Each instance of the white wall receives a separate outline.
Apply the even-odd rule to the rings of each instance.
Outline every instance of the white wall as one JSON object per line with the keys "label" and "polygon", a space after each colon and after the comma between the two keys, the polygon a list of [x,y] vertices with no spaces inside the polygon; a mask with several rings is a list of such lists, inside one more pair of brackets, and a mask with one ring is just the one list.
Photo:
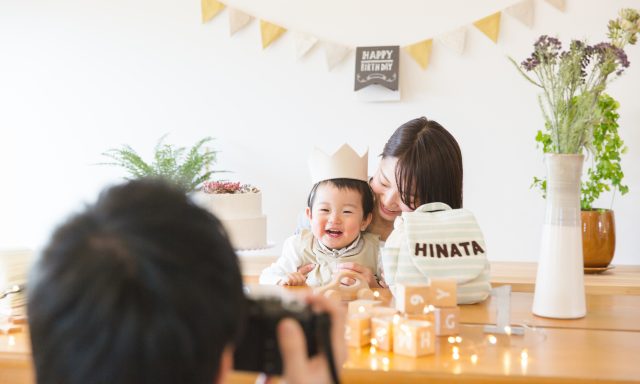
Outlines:
{"label": "white wall", "polygon": [[[262,186],[270,240],[278,242],[293,231],[296,215],[303,207],[309,185],[306,160],[313,143],[330,150],[346,141],[371,150],[370,167],[375,167],[385,139],[402,123],[421,114],[440,122],[456,136],[463,150],[465,172],[464,205],[475,212],[486,236],[491,260],[536,260],[545,201],[529,187],[533,175],[545,174],[533,137],[543,121],[536,102],[536,90],[519,76],[506,57],[525,58],[540,33],[599,41],[605,38],[606,24],[622,6],[639,6],[637,0],[571,1],[563,14],[541,0],[536,0],[535,26],[531,31],[509,16],[503,16],[501,38],[497,46],[473,28],[469,28],[466,53],[460,58],[435,42],[431,66],[424,72],[405,54],[401,55],[401,103],[364,103],[356,101],[353,91],[353,56],[328,73],[321,50],[315,49],[302,62],[295,61],[291,34],[286,34],[266,51],[261,49],[257,22],[229,38],[226,10],[209,24],[200,25],[200,0],[165,0],[1,0],[0,5],[0,247],[40,247],[57,223],[87,202],[93,201],[101,187],[118,181],[123,174],[117,169],[93,165],[103,160],[102,151],[126,143],[148,156],[160,135],[170,133],[168,141],[185,146],[208,134],[215,137],[215,148],[220,150],[218,168],[235,171],[229,177]],[[621,102],[621,135],[630,148],[622,163],[631,193],[615,200],[618,240],[614,264],[640,264],[636,243],[640,213],[640,113],[636,96],[640,83],[640,45],[627,49],[632,65],[625,76],[611,85],[608,91]],[[432,2],[433,12],[425,12],[422,6],[412,12],[410,1],[399,2],[397,10],[387,1],[377,12],[389,14],[388,26],[372,25],[359,13],[353,16],[353,24],[334,24],[320,16],[303,21],[284,1],[274,1],[278,8],[267,7],[270,18],[327,37],[348,44],[357,45],[363,29],[378,32],[379,40],[369,39],[361,44],[409,43],[429,37],[409,15],[424,11],[424,25],[429,27],[429,16],[437,19],[437,29],[468,24],[470,13],[452,13]],[[483,17],[510,1],[494,1],[472,11]],[[323,1],[345,20],[344,12],[358,13],[356,7],[342,8],[338,1]],[[415,41],[385,39],[381,31],[402,31],[394,36],[409,36]],[[606,196],[601,204],[608,207],[611,197]]]}

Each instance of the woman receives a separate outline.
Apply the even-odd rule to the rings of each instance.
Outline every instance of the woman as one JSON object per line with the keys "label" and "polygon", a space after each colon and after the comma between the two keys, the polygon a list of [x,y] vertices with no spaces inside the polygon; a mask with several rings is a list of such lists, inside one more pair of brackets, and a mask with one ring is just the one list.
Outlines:
{"label": "woman", "polygon": [[[394,220],[404,212],[409,212],[421,205],[432,202],[444,202],[454,209],[462,207],[462,193],[463,171],[461,151],[455,138],[443,127],[435,121],[422,117],[409,121],[397,128],[385,145],[381,157],[381,162],[375,174],[369,181],[375,196],[375,208],[373,212],[373,219],[366,231],[379,235],[381,240],[385,241],[393,229]],[[384,286],[384,282],[376,281],[375,276],[369,268],[353,263],[345,263],[339,266],[342,269],[348,269],[362,274],[371,287]]]}

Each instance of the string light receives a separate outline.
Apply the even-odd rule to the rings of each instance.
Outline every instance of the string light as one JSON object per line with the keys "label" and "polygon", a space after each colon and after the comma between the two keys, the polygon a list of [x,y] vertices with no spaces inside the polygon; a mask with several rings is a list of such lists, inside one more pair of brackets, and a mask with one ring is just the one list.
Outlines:
{"label": "string light", "polygon": [[393,324],[396,325],[400,322],[400,315],[396,314],[393,317]]}
{"label": "string light", "polygon": [[16,345],[16,341],[14,336],[9,336],[8,339],[8,345],[10,346],[14,346]]}
{"label": "string light", "polygon": [[365,311],[365,310],[364,306],[359,306],[358,308],[358,312],[360,313],[364,313]]}
{"label": "string light", "polygon": [[373,295],[375,298],[379,298],[380,296],[380,292],[378,291],[374,291]]}
{"label": "string light", "polygon": [[451,344],[455,343],[456,339],[455,341],[455,337],[451,336],[448,337],[448,342]]}
{"label": "string light", "polygon": [[470,358],[473,365],[476,365],[478,361],[478,355],[476,354],[471,355],[471,358]]}
{"label": "string light", "polygon": [[496,336],[492,335],[488,335],[488,339],[489,343],[495,345],[497,343],[497,339]]}
{"label": "string light", "polygon": [[455,342],[457,343],[461,343],[462,341],[462,337],[458,336],[455,337]]}
{"label": "string light", "polygon": [[507,325],[507,326],[504,327],[504,330],[507,335],[511,335],[511,327]]}

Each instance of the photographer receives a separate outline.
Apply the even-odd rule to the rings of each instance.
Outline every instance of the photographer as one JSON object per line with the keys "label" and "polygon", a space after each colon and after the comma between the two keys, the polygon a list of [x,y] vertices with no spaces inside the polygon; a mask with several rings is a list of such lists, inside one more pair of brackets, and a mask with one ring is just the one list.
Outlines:
{"label": "photographer", "polygon": [[[140,180],[113,187],[103,192],[96,203],[70,219],[56,230],[30,275],[28,313],[34,363],[38,383],[86,384],[91,383],[222,383],[231,369],[234,344],[242,330],[245,306],[238,260],[219,221],[190,202],[184,193],[160,181]],[[278,338],[284,365],[284,379],[289,383],[330,382],[328,363],[322,355],[307,359],[304,335],[298,323],[286,318],[278,324]],[[311,297],[307,300],[315,310],[330,312],[332,322],[331,337],[334,347],[336,364],[339,368],[346,355],[343,338],[344,320],[337,307],[320,297]]]}

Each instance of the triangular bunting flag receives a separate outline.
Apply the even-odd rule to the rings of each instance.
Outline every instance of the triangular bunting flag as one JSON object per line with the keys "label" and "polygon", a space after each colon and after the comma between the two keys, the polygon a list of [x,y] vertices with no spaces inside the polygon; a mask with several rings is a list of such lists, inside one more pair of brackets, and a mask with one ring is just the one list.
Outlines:
{"label": "triangular bunting flag", "polygon": [[524,0],[509,7],[505,9],[505,12],[511,16],[512,16],[521,22],[527,27],[532,28],[533,24],[534,10],[534,5],[533,0]]}
{"label": "triangular bunting flag", "polygon": [[262,46],[264,50],[267,47],[281,36],[286,30],[286,29],[274,24],[268,22],[260,19],[260,28],[261,30]]}
{"label": "triangular bunting flag", "polygon": [[424,69],[426,69],[428,65],[433,43],[432,39],[428,39],[405,47],[407,51],[416,62]]}
{"label": "triangular bunting flag", "polygon": [[497,43],[499,32],[501,12],[496,12],[496,13],[481,19],[473,23],[475,26],[495,43]]}
{"label": "triangular bunting flag", "polygon": [[546,2],[550,4],[554,7],[563,12],[564,12],[566,8],[566,4],[565,0],[546,0]]}
{"label": "triangular bunting flag", "polygon": [[339,63],[344,59],[351,50],[350,47],[343,46],[331,43],[324,42],[323,45],[324,51],[329,72]]}
{"label": "triangular bunting flag", "polygon": [[437,37],[437,40],[451,50],[461,56],[464,51],[466,38],[466,27],[462,27],[455,30],[445,34]]}
{"label": "triangular bunting flag", "polygon": [[316,43],[317,43],[318,39],[310,35],[298,32],[294,32],[294,42],[296,55],[297,59],[300,59],[306,55]]}
{"label": "triangular bunting flag", "polygon": [[202,22],[204,23],[209,21],[215,17],[223,8],[224,10],[225,5],[216,0],[201,0],[201,4]]}
{"label": "triangular bunting flag", "polygon": [[229,8],[228,12],[229,16],[230,35],[232,35],[246,26],[253,18],[253,17],[245,13],[233,8]]}

